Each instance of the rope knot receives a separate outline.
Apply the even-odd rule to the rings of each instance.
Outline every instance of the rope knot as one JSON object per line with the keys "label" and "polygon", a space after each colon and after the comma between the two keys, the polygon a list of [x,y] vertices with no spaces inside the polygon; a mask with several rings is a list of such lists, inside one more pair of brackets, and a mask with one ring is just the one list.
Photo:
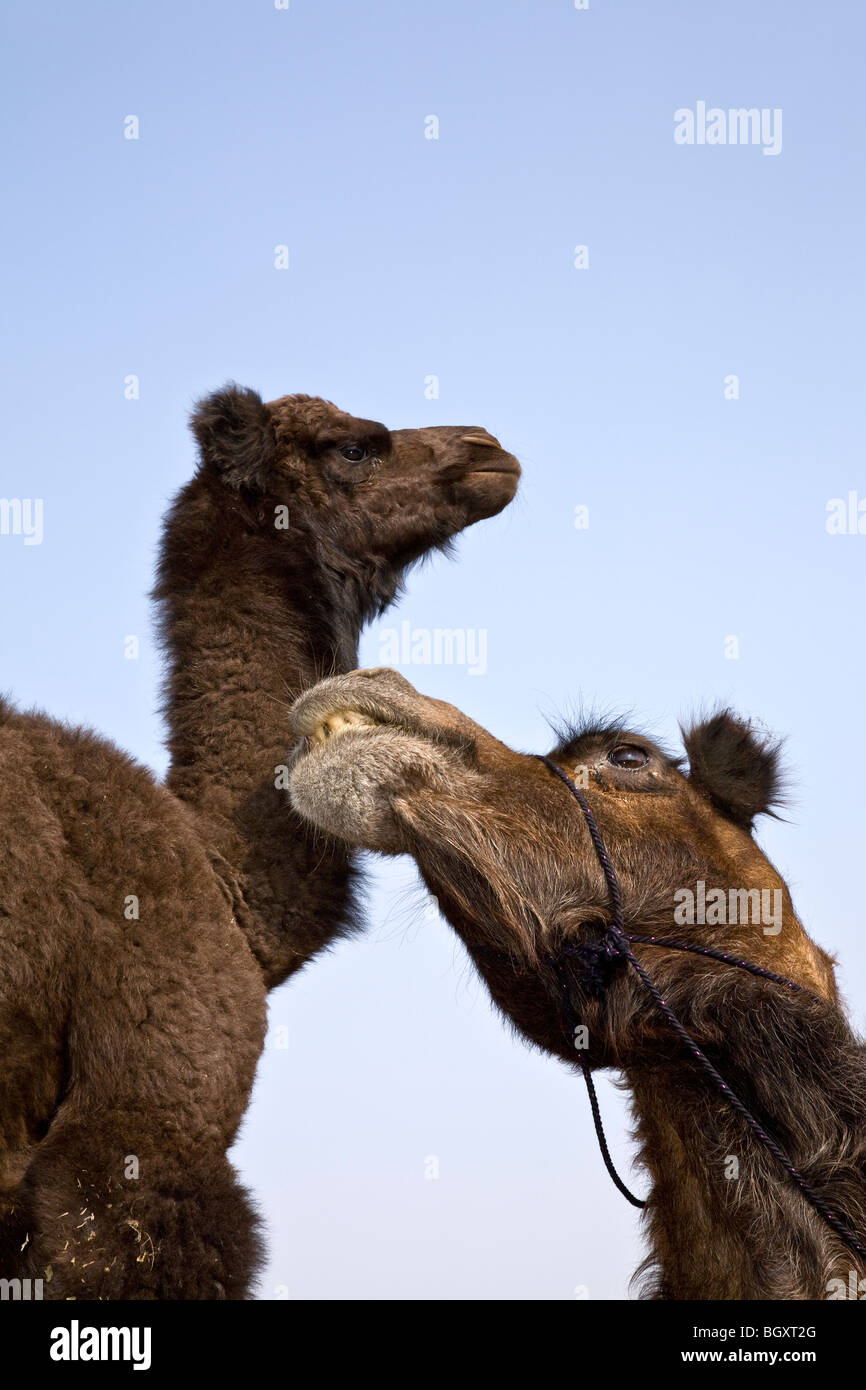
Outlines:
{"label": "rope knot", "polygon": [[625,960],[625,955],[617,938],[610,930],[606,930],[601,939],[594,941],[579,941],[561,948],[560,955],[570,966],[583,993],[597,999],[606,992],[614,975]]}

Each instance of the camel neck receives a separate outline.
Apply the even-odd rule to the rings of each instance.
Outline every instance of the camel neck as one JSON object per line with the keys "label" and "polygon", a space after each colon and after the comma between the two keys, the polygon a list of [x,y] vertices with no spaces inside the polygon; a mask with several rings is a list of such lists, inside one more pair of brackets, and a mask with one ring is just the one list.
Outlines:
{"label": "camel neck", "polygon": [[164,706],[169,732],[168,787],[196,813],[209,849],[234,901],[236,915],[271,987],[279,983],[352,923],[352,875],[348,851],[305,828],[290,807],[284,771],[293,739],[288,712],[295,697],[320,678],[355,668],[359,634],[366,616],[351,575],[340,575],[310,532],[298,528],[276,541],[242,501],[198,478],[181,493],[166,520],[155,596],[159,602],[161,635],[168,661]]}
{"label": "camel neck", "polygon": [[[862,1279],[866,1269],[812,1209],[788,1175],[686,1057],[672,1055],[666,1060],[658,1056],[626,1069],[641,1147],[641,1162],[653,1183],[646,1211],[650,1252],[643,1268],[647,1291],[657,1297],[681,1299],[825,1299],[834,1291],[833,1279],[847,1286],[852,1270]],[[862,1236],[866,1218],[863,1116],[866,1076],[862,1052],[837,1010],[788,997],[763,1001],[750,1015],[742,1009],[729,1012],[730,1026],[718,1031],[712,1059],[733,1090],[757,1117],[829,1206]]]}

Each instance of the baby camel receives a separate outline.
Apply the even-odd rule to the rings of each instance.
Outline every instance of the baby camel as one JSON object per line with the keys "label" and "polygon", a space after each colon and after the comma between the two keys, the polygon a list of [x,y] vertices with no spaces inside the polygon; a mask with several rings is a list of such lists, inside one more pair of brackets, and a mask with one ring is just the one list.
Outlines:
{"label": "baby camel", "polygon": [[[291,777],[293,803],[313,824],[358,846],[414,856],[425,882],[461,938],[499,1008],[531,1042],[572,1064],[579,1045],[590,1067],[621,1069],[632,1097],[642,1163],[652,1183],[645,1214],[650,1253],[643,1266],[645,1296],[674,1299],[822,1299],[866,1275],[865,1262],[826,1225],[791,1179],[715,1089],[625,960],[599,951],[611,917],[609,892],[584,816],[567,788],[539,758],[512,751],[455,708],[420,695],[394,671],[372,669],[327,680],[299,699],[292,713],[299,744]],[[801,986],[799,991],[713,959],[647,944],[634,944],[633,952],[703,1053],[827,1206],[863,1241],[866,1230],[866,1056],[840,1010],[831,958],[809,938],[795,913],[787,887],[752,837],[753,820],[778,799],[777,748],[725,711],[685,733],[689,772],[651,740],[619,726],[591,725],[565,734],[549,758],[582,786],[619,880],[627,932],[671,938],[746,959]]]}
{"label": "baby camel", "polygon": [[0,1057],[0,1279],[40,1279],[45,1298],[243,1298],[262,1254],[251,1207],[226,1156],[247,1103],[263,1039],[266,991],[352,924],[351,864],[342,844],[329,854],[291,811],[279,768],[289,737],[288,702],[324,672],[352,667],[361,625],[393,599],[408,565],[470,524],[501,510],[517,490],[518,465],[485,430],[455,427],[392,431],[316,398],[292,395],[266,405],[254,391],[230,387],[201,402],[192,419],[202,456],[197,474],[177,498],[166,520],[157,593],[170,665],[166,699],[172,760],[166,787],[120,750],[94,734],[0,702]]}

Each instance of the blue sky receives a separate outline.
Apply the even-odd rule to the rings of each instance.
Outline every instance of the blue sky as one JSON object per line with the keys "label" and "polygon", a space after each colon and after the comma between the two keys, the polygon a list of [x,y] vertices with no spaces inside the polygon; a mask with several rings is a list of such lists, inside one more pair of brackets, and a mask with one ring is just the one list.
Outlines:
{"label": "blue sky", "polygon": [[[461,539],[456,563],[439,559],[413,575],[405,601],[364,637],[364,664],[380,664],[383,627],[452,628],[487,634],[486,672],[445,664],[402,668],[422,690],[455,702],[514,746],[546,748],[545,715],[582,700],[633,711],[673,740],[679,716],[724,700],[786,735],[797,796],[789,821],[760,831],[814,936],[839,956],[841,984],[861,1025],[866,1005],[856,866],[863,852],[859,734],[864,676],[863,583],[866,535],[828,535],[826,503],[853,491],[864,500],[863,9],[852,3],[733,2],[722,6],[547,0],[353,4],[346,1],[167,3],[8,6],[6,21],[6,166],[15,215],[1,269],[11,332],[3,358],[4,497],[44,499],[43,543],[0,535],[2,683],[21,702],[94,725],[154,768],[165,767],[157,705],[160,669],[147,598],[162,511],[194,465],[185,419],[192,399],[232,377],[270,397],[307,390],[393,426],[476,422],[494,431],[526,467],[519,503]],[[268,1046],[236,1159],[269,1219],[271,1256],[262,1297],[370,1297],[623,1298],[641,1250],[636,1219],[603,1174],[579,1081],[509,1037],[446,925],[424,913],[411,865],[370,863],[370,928],[272,996],[271,1021],[288,1029],[289,1048]],[[782,147],[676,145],[673,112],[698,105],[782,110]],[[622,1101],[605,1080],[601,1092],[621,1167],[631,1153]],[[274,268],[275,246],[289,246],[289,269]],[[139,140],[124,139],[126,116],[139,117]],[[139,659],[123,658],[128,635],[140,637]],[[125,400],[124,379],[135,374],[141,398]],[[574,247],[588,246],[589,268],[574,268]],[[424,1179],[428,1156],[439,1157],[439,1180]],[[589,528],[575,529],[575,507],[588,507]]]}

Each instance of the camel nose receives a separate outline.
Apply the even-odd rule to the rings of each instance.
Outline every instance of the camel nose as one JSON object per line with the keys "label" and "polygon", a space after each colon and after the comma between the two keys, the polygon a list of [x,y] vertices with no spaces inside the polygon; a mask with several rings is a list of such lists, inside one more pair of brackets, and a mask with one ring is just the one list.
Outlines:
{"label": "camel nose", "polygon": [[461,442],[466,444],[487,446],[501,450],[502,446],[496,438],[491,435],[478,433],[479,434],[468,434],[461,437]]}

